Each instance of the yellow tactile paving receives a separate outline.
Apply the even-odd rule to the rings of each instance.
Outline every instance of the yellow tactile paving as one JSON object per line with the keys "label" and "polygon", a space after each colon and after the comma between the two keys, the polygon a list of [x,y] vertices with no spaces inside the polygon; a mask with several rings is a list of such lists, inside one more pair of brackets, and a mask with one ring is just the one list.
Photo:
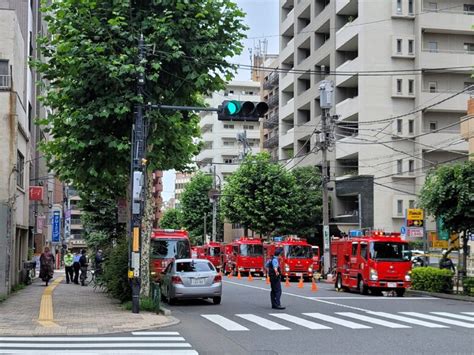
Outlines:
{"label": "yellow tactile paving", "polygon": [[54,290],[57,285],[62,281],[64,277],[58,277],[55,281],[44,290],[41,300],[40,309],[38,319],[38,323],[44,327],[54,327],[58,325],[54,321],[54,317],[52,295]]}

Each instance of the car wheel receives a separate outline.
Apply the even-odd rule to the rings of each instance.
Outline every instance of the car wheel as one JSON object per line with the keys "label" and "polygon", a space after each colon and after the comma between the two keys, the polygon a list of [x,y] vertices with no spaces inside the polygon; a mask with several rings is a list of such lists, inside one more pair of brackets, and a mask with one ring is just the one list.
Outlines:
{"label": "car wheel", "polygon": [[160,297],[162,302],[166,302],[166,298],[164,294],[163,289],[160,289]]}
{"label": "car wheel", "polygon": [[403,297],[405,292],[405,289],[397,289],[396,292],[397,297]]}
{"label": "car wheel", "polygon": [[362,278],[359,279],[359,285],[358,283],[359,288],[359,291],[361,295],[367,295],[368,291],[368,289],[364,282]]}
{"label": "car wheel", "polygon": [[173,298],[169,295],[171,295],[170,290],[168,287],[167,298],[167,302],[170,306],[171,305],[175,304],[175,300],[176,302],[175,298]]}
{"label": "car wheel", "polygon": [[221,303],[221,297],[219,296],[217,297],[213,297],[213,302],[216,306],[217,305]]}

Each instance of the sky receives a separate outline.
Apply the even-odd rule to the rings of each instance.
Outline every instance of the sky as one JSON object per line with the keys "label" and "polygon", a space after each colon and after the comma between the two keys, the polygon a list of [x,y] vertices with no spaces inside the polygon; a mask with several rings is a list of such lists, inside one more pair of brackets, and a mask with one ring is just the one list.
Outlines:
{"label": "sky", "polygon": [[[246,14],[244,21],[249,28],[247,35],[248,39],[244,40],[244,49],[241,55],[230,59],[230,62],[250,65],[250,54],[249,49],[253,49],[259,40],[268,39],[267,54],[278,54],[278,10],[279,0],[236,0],[236,2],[243,10]],[[163,189],[162,196],[164,201],[167,201],[174,196],[174,189],[175,175],[174,171],[165,171],[163,178]],[[234,80],[250,80],[250,70],[239,70]]]}

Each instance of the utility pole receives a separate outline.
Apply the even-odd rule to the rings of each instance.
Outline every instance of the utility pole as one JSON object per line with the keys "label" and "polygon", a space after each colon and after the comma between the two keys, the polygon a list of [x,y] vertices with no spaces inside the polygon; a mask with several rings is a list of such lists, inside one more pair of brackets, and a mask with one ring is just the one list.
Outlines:
{"label": "utility pole", "polygon": [[[143,113],[144,109],[142,100],[143,96],[145,80],[145,76],[143,71],[138,73],[137,88],[137,95],[140,101],[135,105],[134,114],[134,123],[132,131],[131,183],[132,181],[131,198],[131,208],[130,239],[131,243],[129,263],[129,272],[128,276],[132,284],[132,313],[139,313],[139,299],[141,283],[140,267],[141,249],[141,228],[143,209],[144,172],[146,163],[145,156],[145,141],[146,143],[144,118]],[[139,53],[139,65],[141,66],[144,59],[144,44],[143,35],[141,35],[138,43]]]}
{"label": "utility pole", "polygon": [[205,213],[204,216],[204,231],[203,240],[202,244],[204,245],[205,243],[207,232],[207,213]]}
{"label": "utility pole", "polygon": [[333,85],[331,81],[323,80],[320,85],[320,106],[322,110],[321,123],[321,130],[319,142],[322,153],[322,160],[321,165],[322,169],[323,217],[323,233],[324,265],[324,273],[327,274],[331,268],[330,251],[329,211],[329,202],[327,185],[329,181],[327,154],[327,150],[331,146],[332,142],[331,126],[328,121],[331,119],[329,112],[333,105]]}
{"label": "utility pole", "polygon": [[[216,242],[217,227],[217,196],[214,194],[212,201],[212,236],[211,240],[212,242]],[[214,164],[213,169],[213,191],[217,191],[216,186],[216,167]]]}

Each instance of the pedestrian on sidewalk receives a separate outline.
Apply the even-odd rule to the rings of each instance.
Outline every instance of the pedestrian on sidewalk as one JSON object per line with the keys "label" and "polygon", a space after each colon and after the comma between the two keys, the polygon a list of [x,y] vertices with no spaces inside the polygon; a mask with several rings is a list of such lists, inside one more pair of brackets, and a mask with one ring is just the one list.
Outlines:
{"label": "pedestrian on sidewalk", "polygon": [[54,269],[54,265],[55,261],[54,256],[50,251],[49,247],[45,247],[44,252],[41,254],[40,259],[40,274],[39,276],[46,284],[47,287],[49,282],[53,277]]}
{"label": "pedestrian on sidewalk", "polygon": [[71,282],[73,282],[73,276],[74,272],[73,267],[74,257],[71,252],[69,249],[64,257],[65,268],[66,278],[66,283],[68,284]]}
{"label": "pedestrian on sidewalk", "polygon": [[73,262],[74,278],[74,282],[75,284],[79,284],[79,280],[80,262],[80,257],[81,257],[80,253],[76,252],[74,255]]}
{"label": "pedestrian on sidewalk", "polygon": [[281,310],[286,308],[281,305],[280,299],[282,294],[281,285],[281,272],[279,260],[279,257],[282,251],[282,248],[277,248],[274,253],[272,259],[267,262],[267,267],[268,271],[267,271],[270,278],[271,288],[271,293],[270,293],[272,308],[275,309],[279,309]]}
{"label": "pedestrian on sidewalk", "polygon": [[102,275],[103,270],[102,268],[102,264],[104,260],[103,253],[104,252],[100,249],[99,249],[96,254],[95,257],[95,275]]}
{"label": "pedestrian on sidewalk", "polygon": [[442,269],[447,269],[452,271],[455,272],[455,267],[453,261],[448,257],[448,253],[447,250],[443,250],[442,254],[442,258],[439,261],[439,268]]}
{"label": "pedestrian on sidewalk", "polygon": [[80,275],[81,285],[84,286],[85,286],[85,281],[87,277],[87,272],[88,264],[86,254],[86,250],[84,249],[82,249],[81,254],[81,256],[79,260],[81,273]]}

